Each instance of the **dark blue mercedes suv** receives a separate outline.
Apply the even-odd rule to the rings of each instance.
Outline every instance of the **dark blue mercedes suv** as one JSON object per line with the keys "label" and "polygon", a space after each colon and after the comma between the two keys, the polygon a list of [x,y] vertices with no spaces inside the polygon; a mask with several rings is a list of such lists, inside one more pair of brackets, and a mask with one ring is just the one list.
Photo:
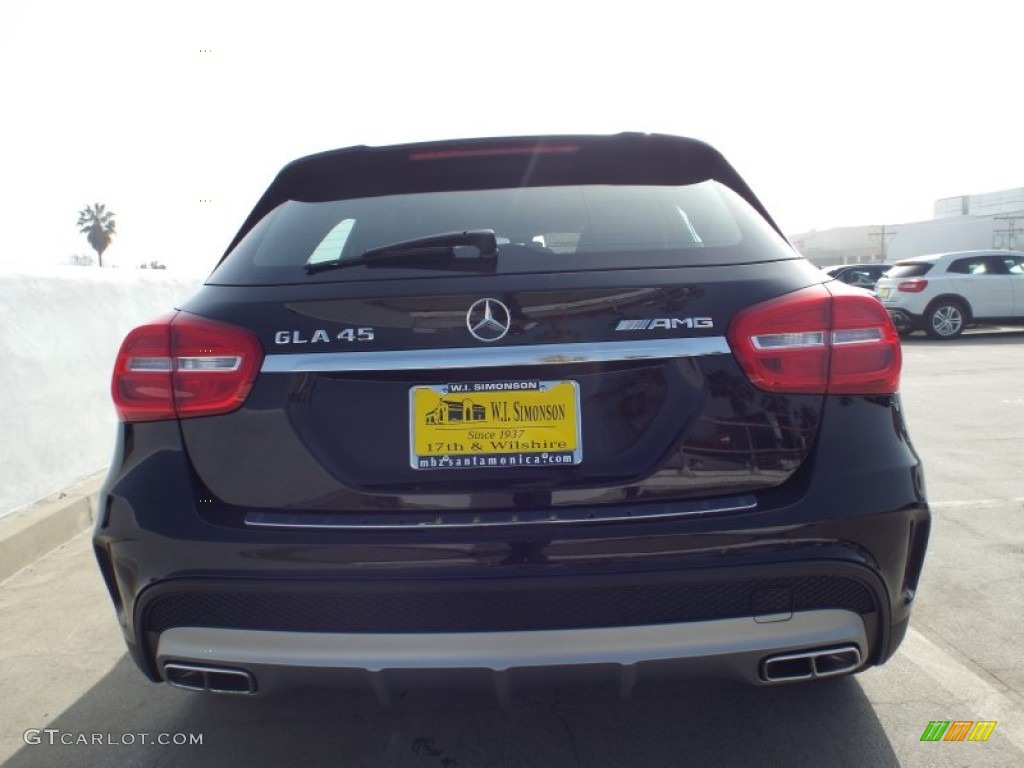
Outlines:
{"label": "dark blue mercedes suv", "polygon": [[117,358],[111,390],[121,423],[94,536],[95,552],[132,657],[148,678],[195,690],[248,694],[293,685],[369,685],[382,697],[408,673],[477,675],[506,696],[521,673],[572,668],[611,676],[625,692],[639,679],[677,674],[722,676],[769,684],[845,674],[887,661],[905,636],[931,522],[920,461],[908,437],[898,394],[902,350],[888,313],[873,297],[831,279],[798,255],[744,181],[717,151],[702,142],[660,134],[478,139],[331,151],[291,162],[272,182],[201,289],[177,309],[129,333]]}

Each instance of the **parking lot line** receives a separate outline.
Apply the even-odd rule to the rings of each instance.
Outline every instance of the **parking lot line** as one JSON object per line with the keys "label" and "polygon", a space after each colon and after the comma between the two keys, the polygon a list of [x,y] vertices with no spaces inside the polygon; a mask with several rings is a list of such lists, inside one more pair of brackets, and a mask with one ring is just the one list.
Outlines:
{"label": "parking lot line", "polygon": [[950,695],[957,708],[955,712],[938,713],[943,717],[958,717],[998,721],[997,731],[999,735],[1011,741],[1015,747],[1024,751],[1024,700],[1010,689],[1001,689],[980,675],[950,653],[941,648],[916,629],[910,628],[900,651],[904,658],[923,672]]}
{"label": "parking lot line", "polygon": [[952,500],[938,501],[940,502],[929,501],[929,505],[932,509],[953,508],[975,506],[988,506],[1003,505],[1024,504],[1024,497],[1013,497],[1015,498],[991,499],[974,499]]}

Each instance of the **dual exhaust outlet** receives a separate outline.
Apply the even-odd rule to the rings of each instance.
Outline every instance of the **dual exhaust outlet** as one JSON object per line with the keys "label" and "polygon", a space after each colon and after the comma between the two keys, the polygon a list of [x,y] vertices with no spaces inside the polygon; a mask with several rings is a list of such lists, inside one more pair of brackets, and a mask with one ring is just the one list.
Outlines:
{"label": "dual exhaust outlet", "polygon": [[193,691],[202,691],[214,693],[250,695],[256,693],[256,681],[251,673],[243,669],[221,668],[175,662],[169,662],[164,665],[164,675],[168,684],[175,687]]}
{"label": "dual exhaust outlet", "polygon": [[[778,683],[831,677],[851,672],[862,664],[861,650],[855,644],[836,647],[766,657],[760,664],[760,675],[762,680],[768,683]],[[257,689],[256,680],[248,670],[233,668],[223,668],[168,661],[164,666],[165,679],[170,686],[189,690],[225,694],[248,695],[255,694]]]}
{"label": "dual exhaust outlet", "polygon": [[854,645],[836,647],[767,657],[760,664],[761,679],[769,683],[786,682],[830,677],[851,672],[861,665],[862,660],[860,648]]}

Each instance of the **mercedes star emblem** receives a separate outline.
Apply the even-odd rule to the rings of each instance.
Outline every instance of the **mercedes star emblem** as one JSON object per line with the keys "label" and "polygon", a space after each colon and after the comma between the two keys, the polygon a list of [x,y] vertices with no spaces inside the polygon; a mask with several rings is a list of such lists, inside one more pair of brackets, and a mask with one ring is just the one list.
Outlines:
{"label": "mercedes star emblem", "polygon": [[468,330],[474,338],[484,342],[494,342],[504,337],[508,332],[511,325],[511,314],[507,306],[501,301],[491,298],[475,301],[468,310],[466,320]]}

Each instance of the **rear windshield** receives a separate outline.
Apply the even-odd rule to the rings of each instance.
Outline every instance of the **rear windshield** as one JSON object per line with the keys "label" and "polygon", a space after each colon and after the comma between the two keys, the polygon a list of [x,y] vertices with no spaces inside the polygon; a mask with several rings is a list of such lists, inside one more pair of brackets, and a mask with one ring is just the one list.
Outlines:
{"label": "rear windshield", "polygon": [[934,264],[921,262],[906,262],[896,264],[885,273],[885,278],[898,278],[917,277],[922,276],[929,272]]}
{"label": "rear windshield", "polygon": [[423,268],[375,264],[308,273],[305,266],[327,261],[354,259],[369,249],[452,231],[494,229],[499,246],[496,269],[499,273],[545,272],[646,267],[699,266],[757,262],[798,257],[779,235],[745,201],[724,185],[711,180],[682,186],[573,185],[417,193],[317,202],[285,201],[254,226],[214,271],[207,283],[247,285],[372,280],[425,275],[432,268],[427,258]]}

